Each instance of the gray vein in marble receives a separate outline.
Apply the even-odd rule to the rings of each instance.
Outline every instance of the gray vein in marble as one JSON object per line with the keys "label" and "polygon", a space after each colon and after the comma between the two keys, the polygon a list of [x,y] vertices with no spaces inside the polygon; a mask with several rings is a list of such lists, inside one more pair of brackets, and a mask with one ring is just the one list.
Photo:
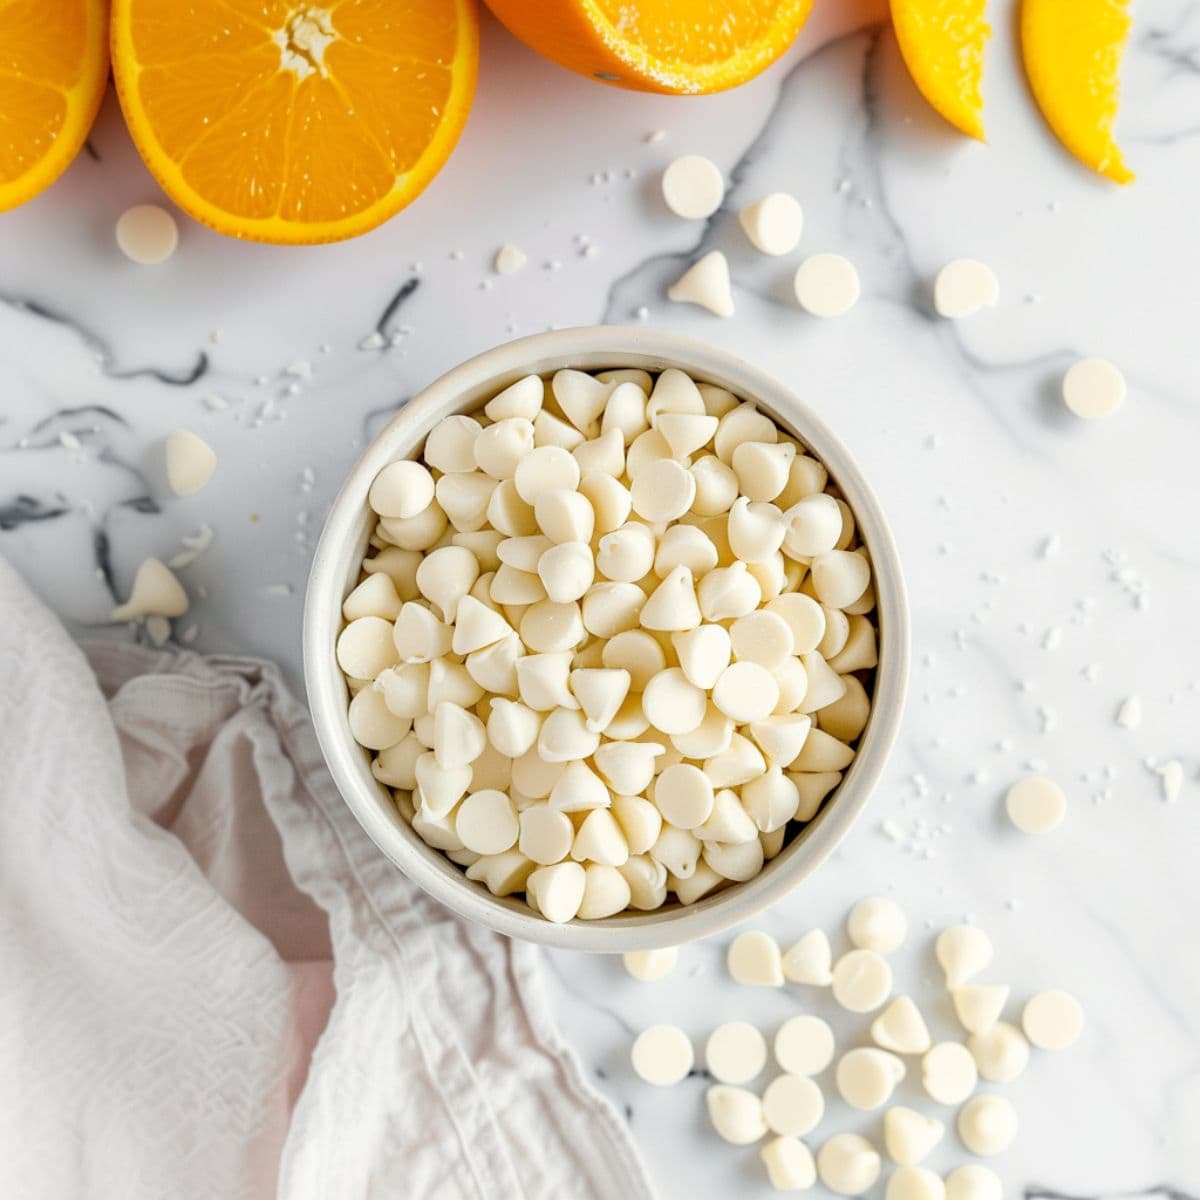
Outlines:
{"label": "gray vein in marble", "polygon": [[390,334],[390,323],[407,300],[416,292],[420,285],[420,278],[411,275],[396,291],[383,310],[375,326],[375,330],[385,338]]}
{"label": "gray vein in marble", "polygon": [[52,520],[70,511],[64,499],[55,504],[49,504],[45,501],[25,494],[18,494],[10,501],[0,504],[0,531],[10,532],[26,524],[42,521]]}
{"label": "gray vein in marble", "polygon": [[110,379],[121,380],[151,378],[168,386],[187,387],[206,375],[210,367],[210,361],[205,351],[198,351],[195,361],[189,366],[176,369],[147,365],[131,367],[119,367],[112,346],[97,333],[67,313],[48,306],[39,301],[0,292],[0,303],[14,310],[71,330],[96,357],[101,373]]}

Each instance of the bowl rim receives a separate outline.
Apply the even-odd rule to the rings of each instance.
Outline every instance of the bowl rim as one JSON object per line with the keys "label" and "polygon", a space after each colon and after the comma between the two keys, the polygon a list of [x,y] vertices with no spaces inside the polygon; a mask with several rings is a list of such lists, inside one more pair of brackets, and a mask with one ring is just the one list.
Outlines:
{"label": "bowl rim", "polygon": [[[899,729],[909,673],[910,623],[907,595],[897,549],[878,500],[847,448],[825,422],[784,382],[726,350],[684,336],[640,327],[604,325],[555,330],[516,339],[480,353],[446,372],[405,403],[369,444],[347,475],[329,508],[314,554],[305,595],[302,638],[304,679],[317,740],[337,789],[368,836],[407,877],[459,915],[502,934],[558,948],[611,953],[675,945],[705,937],[743,921],[782,898],[811,874],[847,835],[877,783]],[[544,374],[567,366],[596,371],[624,366],[660,370],[672,365],[751,400],[807,445],[828,470],[850,507],[871,557],[876,590],[879,652],[871,714],[853,763],[820,815],[754,878],[685,906],[556,925],[529,911],[523,902],[497,898],[415,834],[383,794],[348,726],[346,684],[333,654],[350,567],[360,563],[367,536],[367,490],[379,468],[414,451],[436,421],[453,412],[477,410],[485,396],[530,373]]]}

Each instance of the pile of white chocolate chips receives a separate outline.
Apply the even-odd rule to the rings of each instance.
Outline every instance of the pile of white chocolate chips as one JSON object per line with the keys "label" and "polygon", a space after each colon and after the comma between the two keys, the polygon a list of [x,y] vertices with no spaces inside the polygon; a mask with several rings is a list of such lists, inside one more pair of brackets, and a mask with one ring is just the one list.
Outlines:
{"label": "pile of white chocolate chips", "polygon": [[752,403],[674,370],[567,371],[515,381],[473,415],[448,416],[430,431],[419,459],[391,463],[376,476],[368,500],[378,517],[360,582],[347,597],[336,653],[350,689],[349,726],[414,830],[497,896],[518,894],[554,923],[659,908],[671,893],[683,905],[755,876],[838,785],[867,722],[877,649],[871,564],[850,511],[819,462]]}

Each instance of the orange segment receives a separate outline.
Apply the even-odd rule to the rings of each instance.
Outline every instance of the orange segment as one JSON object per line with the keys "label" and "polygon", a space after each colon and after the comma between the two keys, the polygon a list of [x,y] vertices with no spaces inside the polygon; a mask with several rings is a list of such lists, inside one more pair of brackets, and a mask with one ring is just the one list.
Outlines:
{"label": "orange segment", "polygon": [[709,93],[735,87],[760,73],[790,47],[810,13],[812,0],[612,0],[486,0],[491,9],[513,34],[545,57],[577,73],[634,90],[680,94]]}
{"label": "orange segment", "polygon": [[935,110],[963,133],[982,141],[984,136],[981,84],[985,46],[991,31],[984,18],[986,0],[891,0],[891,15],[901,54],[917,88]]}
{"label": "orange segment", "polygon": [[119,96],[131,133],[148,166],[173,200],[194,218],[230,236],[280,243],[316,243],[356,236],[378,225],[414,199],[443,165],[464,126],[474,89],[478,55],[478,31],[474,0],[325,0],[325,4],[282,0],[114,0],[113,61]]}
{"label": "orange segment", "polygon": [[87,136],[103,97],[108,71],[107,30],[108,14],[106,0],[0,0],[0,212],[17,206],[47,188],[73,160]]}
{"label": "orange segment", "polygon": [[1120,184],[1131,182],[1135,176],[1124,164],[1112,133],[1118,109],[1120,62],[1131,24],[1127,0],[1023,0],[1021,11],[1021,49],[1034,100],[1054,133],[1072,155],[1095,171]]}

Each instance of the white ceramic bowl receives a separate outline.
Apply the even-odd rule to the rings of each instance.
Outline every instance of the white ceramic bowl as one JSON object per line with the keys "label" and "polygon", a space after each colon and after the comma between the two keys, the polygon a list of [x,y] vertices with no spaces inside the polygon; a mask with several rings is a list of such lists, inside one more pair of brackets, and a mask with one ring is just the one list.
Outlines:
{"label": "white ceramic bowl", "polygon": [[[356,463],[331,506],[315,555],[306,596],[303,637],[305,679],[316,732],[335,783],[366,832],[400,870],[456,913],[504,934],[558,947],[601,952],[653,948],[692,941],[742,921],[787,894],[831,853],[865,805],[897,732],[906,688],[909,658],[909,615],[897,551],[877,501],[846,448],[818,417],[781,382],[727,352],[693,340],[640,328],[604,326],[556,331],[519,339],[481,354],[442,376],[402,408]],[[878,601],[879,659],[870,718],[846,777],[815,818],[756,877],[690,905],[558,925],[545,921],[517,898],[495,898],[437,850],[427,847],[397,812],[387,792],[371,775],[368,755],[353,741],[347,719],[348,692],[334,653],[344,597],[357,581],[373,518],[366,503],[369,486],[382,466],[415,453],[432,426],[448,414],[474,411],[501,388],[530,373],[549,374],[564,366],[593,371],[628,366],[656,371],[672,366],[752,401],[802,441],[825,464],[851,508],[872,561]]]}

